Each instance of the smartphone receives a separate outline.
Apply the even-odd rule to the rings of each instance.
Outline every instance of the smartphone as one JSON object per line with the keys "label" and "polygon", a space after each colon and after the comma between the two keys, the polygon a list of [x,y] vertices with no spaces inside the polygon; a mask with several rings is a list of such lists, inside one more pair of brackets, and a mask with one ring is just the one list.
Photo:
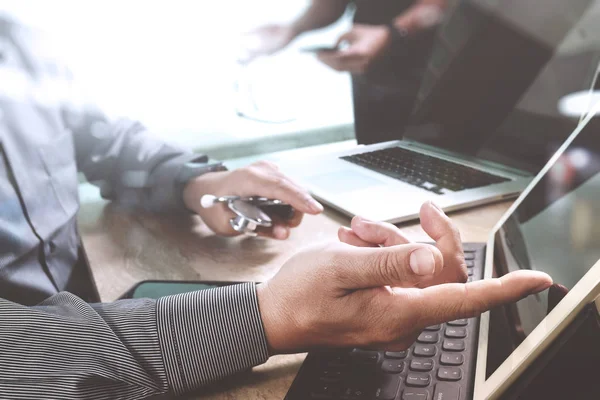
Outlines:
{"label": "smartphone", "polygon": [[307,46],[309,47],[304,47],[300,49],[303,52],[309,53],[328,52],[334,52],[339,50],[339,47],[335,46]]}
{"label": "smartphone", "polygon": [[178,281],[156,280],[149,280],[138,283],[121,296],[120,299],[127,299],[146,298],[157,299],[165,296],[201,290],[211,289],[231,285],[239,284],[244,282],[207,281]]}

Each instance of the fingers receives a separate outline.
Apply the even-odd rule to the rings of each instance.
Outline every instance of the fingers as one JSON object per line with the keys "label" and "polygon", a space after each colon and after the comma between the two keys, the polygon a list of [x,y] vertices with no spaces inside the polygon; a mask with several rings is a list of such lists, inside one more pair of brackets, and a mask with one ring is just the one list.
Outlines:
{"label": "fingers", "polygon": [[416,289],[418,295],[408,296],[404,299],[403,304],[398,304],[398,309],[411,313],[408,317],[418,322],[423,327],[457,319],[474,317],[492,308],[505,304],[517,301],[531,294],[545,290],[552,285],[552,278],[545,273],[523,270],[513,272],[500,278],[483,280],[465,284],[446,284],[429,287],[425,289]]}
{"label": "fingers", "polygon": [[319,52],[316,57],[325,64],[334,69],[341,72],[346,71],[353,73],[363,73],[368,65],[368,59],[363,55],[359,53],[351,47],[350,48],[343,50],[332,52]]}
{"label": "fingers", "polygon": [[293,216],[289,219],[282,222],[288,226],[293,228],[298,227],[301,223],[303,219],[304,214],[300,212],[294,212]]}
{"label": "fingers", "polygon": [[378,247],[377,244],[370,243],[365,241],[360,238],[349,228],[341,226],[338,230],[338,237],[341,242],[357,247]]}
{"label": "fingers", "polygon": [[340,227],[338,231],[338,237],[341,242],[357,247],[377,247],[381,246],[386,247],[410,243],[410,240],[404,236],[398,228],[391,224],[387,223],[369,221],[361,217],[355,216],[351,222],[351,228]]}
{"label": "fingers", "polygon": [[433,246],[422,244],[404,244],[406,245],[383,248],[362,248],[346,246],[340,247],[336,252],[330,253],[331,271],[344,289],[351,290],[388,286],[394,286],[407,287],[414,286],[422,280],[430,278],[440,273],[443,267],[443,259],[441,253]]}
{"label": "fingers", "polygon": [[440,208],[430,201],[423,204],[420,210],[421,225],[425,232],[436,242],[438,246],[442,246],[446,245],[450,247],[457,247],[462,249],[460,234],[458,230],[452,221]]}
{"label": "fingers", "polygon": [[265,237],[273,238],[279,240],[284,240],[288,239],[291,233],[291,228],[299,226],[301,222],[303,217],[302,213],[297,212],[292,219],[288,220],[282,220],[278,218],[273,218],[273,226],[269,228],[265,228],[259,227],[258,231],[258,236]]}
{"label": "fingers", "polygon": [[422,205],[420,212],[421,225],[424,231],[435,241],[438,248],[442,253],[444,257],[444,262],[446,266],[452,266],[452,269],[446,269],[446,281],[440,283],[460,281],[458,282],[466,282],[467,275],[461,238],[457,228],[449,217],[445,215],[441,209],[432,202],[427,202]]}
{"label": "fingers", "polygon": [[356,236],[365,242],[386,247],[410,243],[410,240],[405,236],[404,236],[398,228],[392,224],[381,222],[373,222],[360,217],[353,217],[351,224],[352,230]]}
{"label": "fingers", "polygon": [[311,197],[308,191],[298,185],[280,172],[273,164],[266,162],[262,162],[243,169],[245,175],[239,184],[243,187],[243,191],[249,195],[258,195],[283,201],[302,213],[306,213],[315,215],[323,211],[323,206]]}
{"label": "fingers", "polygon": [[289,227],[285,225],[280,224],[276,224],[269,228],[261,227],[257,229],[258,236],[271,238],[279,240],[285,240],[289,238],[291,232]]}

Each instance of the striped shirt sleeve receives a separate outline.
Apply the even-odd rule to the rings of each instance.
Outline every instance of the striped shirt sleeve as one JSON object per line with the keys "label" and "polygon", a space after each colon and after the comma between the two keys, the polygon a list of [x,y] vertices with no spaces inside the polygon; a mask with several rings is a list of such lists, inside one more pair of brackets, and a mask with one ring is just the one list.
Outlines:
{"label": "striped shirt sleeve", "polygon": [[0,399],[121,399],[134,400],[165,393],[183,394],[212,381],[263,363],[268,357],[266,341],[259,313],[255,287],[251,283],[166,297],[157,301],[146,299],[121,301],[113,303],[91,305],[69,293],[61,293],[34,307],[26,307],[0,299],[0,342],[4,345],[0,356]]}
{"label": "striped shirt sleeve", "polygon": [[160,341],[162,347],[169,384],[178,395],[266,361],[268,357],[268,349],[258,307],[255,286],[249,283],[165,297],[159,300],[157,306],[157,316]]}

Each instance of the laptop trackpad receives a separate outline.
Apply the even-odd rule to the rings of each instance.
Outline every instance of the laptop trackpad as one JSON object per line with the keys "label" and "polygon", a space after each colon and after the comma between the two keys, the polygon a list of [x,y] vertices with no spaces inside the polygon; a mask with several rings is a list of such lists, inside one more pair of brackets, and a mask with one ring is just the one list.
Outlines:
{"label": "laptop trackpad", "polygon": [[371,187],[384,185],[385,183],[372,177],[354,170],[350,171],[345,170],[312,176],[308,180],[312,185],[320,188],[325,189],[329,192],[349,192],[366,188]]}

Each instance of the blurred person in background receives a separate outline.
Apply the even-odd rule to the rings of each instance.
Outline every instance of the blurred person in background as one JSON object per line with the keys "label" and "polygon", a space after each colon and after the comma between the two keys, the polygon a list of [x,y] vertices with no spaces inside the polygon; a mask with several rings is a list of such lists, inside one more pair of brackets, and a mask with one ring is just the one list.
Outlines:
{"label": "blurred person in background", "polygon": [[398,139],[400,131],[408,123],[420,84],[433,44],[436,28],[441,21],[448,6],[448,0],[312,0],[310,5],[302,15],[287,25],[264,25],[251,33],[257,40],[252,41],[252,46],[247,49],[247,62],[258,56],[273,54],[289,45],[293,40],[304,33],[322,28],[334,23],[343,15],[350,4],[356,5],[353,28],[339,38],[336,51],[320,51],[317,58],[335,70],[351,72],[352,76],[355,128],[358,144],[369,144]]}

